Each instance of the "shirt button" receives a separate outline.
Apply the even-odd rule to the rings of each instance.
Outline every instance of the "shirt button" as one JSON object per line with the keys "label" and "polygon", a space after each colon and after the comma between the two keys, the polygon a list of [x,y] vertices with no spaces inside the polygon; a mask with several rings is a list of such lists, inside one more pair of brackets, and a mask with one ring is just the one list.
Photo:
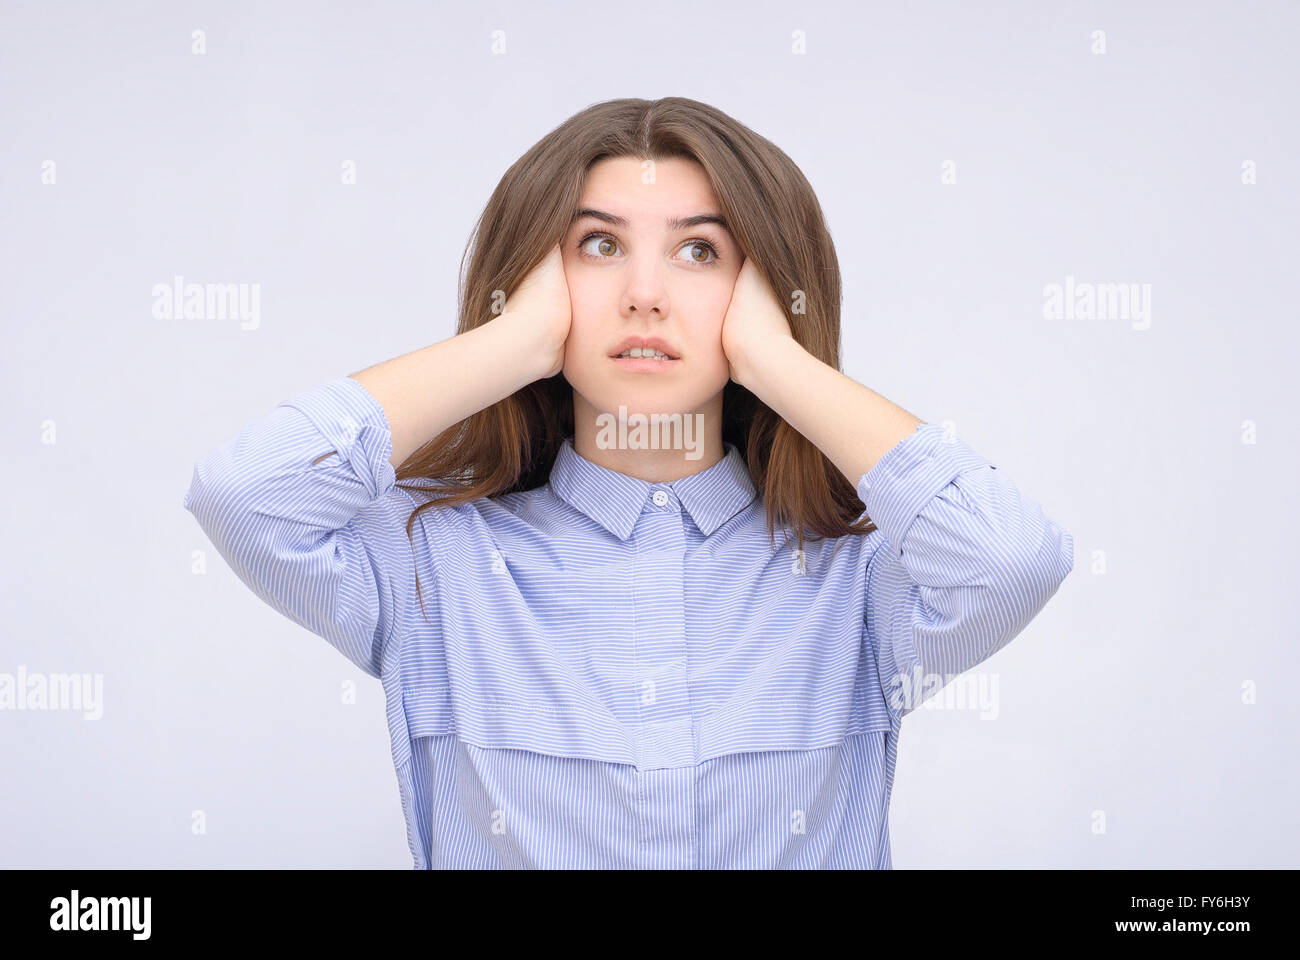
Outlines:
{"label": "shirt button", "polygon": [[663,506],[668,503],[669,499],[667,493],[661,490],[655,490],[652,496],[652,499],[655,504],[659,506]]}

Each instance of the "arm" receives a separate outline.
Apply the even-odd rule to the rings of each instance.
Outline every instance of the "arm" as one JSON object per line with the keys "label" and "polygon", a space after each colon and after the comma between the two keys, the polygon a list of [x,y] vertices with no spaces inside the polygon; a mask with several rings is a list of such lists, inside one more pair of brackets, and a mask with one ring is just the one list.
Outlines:
{"label": "arm", "polygon": [[524,312],[506,312],[480,327],[356,374],[326,382],[280,405],[197,462],[183,503],[242,581],[273,608],[330,642],[369,675],[380,677],[389,640],[399,632],[401,613],[414,598],[414,563],[405,525],[415,501],[395,485],[395,468],[434,435],[537,378],[540,365],[551,361],[536,335],[541,325],[526,320]]}
{"label": "arm", "polygon": [[395,476],[389,457],[392,439],[381,408],[354,379],[341,377],[312,388],[244,426],[238,434],[197,461],[183,504],[242,581],[273,608],[331,643],[368,675],[380,677],[387,642],[414,587],[413,565],[404,522],[412,507],[410,498],[393,487]]}
{"label": "arm", "polygon": [[788,335],[761,337],[762,348],[745,360],[740,382],[823,452],[853,485],[889,450],[916,430],[923,421],[808,353],[798,342]]}
{"label": "arm", "polygon": [[924,424],[885,455],[858,481],[858,495],[883,536],[867,562],[865,632],[876,656],[879,675],[892,712],[900,719],[957,675],[986,660],[1016,637],[1050,599],[1073,567],[1073,539],[1015,487],[1005,473],[933,424]]}
{"label": "arm", "polygon": [[464,333],[350,375],[379,403],[393,432],[390,462],[395,469],[424,444],[453,425],[535,381],[554,372],[554,357],[538,339],[539,325],[528,320],[521,312],[510,310]]}
{"label": "arm", "polygon": [[922,423],[918,418],[808,353],[793,337],[784,306],[754,261],[745,258],[738,273],[722,325],[721,340],[733,380],[750,390],[827,456],[853,485],[887,452]]}
{"label": "arm", "polygon": [[561,372],[571,319],[571,304],[558,243],[524,277],[506,302],[502,313],[483,325],[436,344],[351,375],[381,404],[392,430],[391,464],[398,468],[410,454],[448,428],[532,382]]}
{"label": "arm", "polygon": [[823,451],[853,483],[882,536],[868,558],[865,627],[892,712],[900,718],[953,677],[988,658],[1016,636],[1047,602],[1073,567],[1073,537],[1043,515],[1040,505],[1021,494],[1003,472],[933,424],[925,423],[807,353],[793,339],[772,338],[765,351],[744,360],[745,385]]}

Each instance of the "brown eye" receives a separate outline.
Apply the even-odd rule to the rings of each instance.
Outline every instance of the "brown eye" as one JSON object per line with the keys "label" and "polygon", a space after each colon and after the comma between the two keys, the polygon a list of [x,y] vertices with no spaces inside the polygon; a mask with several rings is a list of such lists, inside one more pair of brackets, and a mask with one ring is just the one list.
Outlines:
{"label": "brown eye", "polygon": [[716,249],[708,241],[690,241],[681,249],[686,250],[692,262],[702,265],[710,265],[719,259]]}
{"label": "brown eye", "polygon": [[[606,235],[594,234],[586,237],[579,243],[579,248],[589,256],[599,259],[613,256],[617,250],[617,243],[613,238]],[[595,240],[597,249],[592,250],[588,247]]]}

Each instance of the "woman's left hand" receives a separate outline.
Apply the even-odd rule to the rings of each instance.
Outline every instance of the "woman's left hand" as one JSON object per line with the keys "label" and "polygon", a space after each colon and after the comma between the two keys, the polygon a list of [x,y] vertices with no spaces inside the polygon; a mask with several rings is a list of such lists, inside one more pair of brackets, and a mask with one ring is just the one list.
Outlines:
{"label": "woman's left hand", "polygon": [[793,336],[782,303],[751,259],[745,258],[738,274],[722,326],[722,346],[729,363],[731,379],[744,386],[744,378],[757,352],[777,346],[782,339],[792,340]]}

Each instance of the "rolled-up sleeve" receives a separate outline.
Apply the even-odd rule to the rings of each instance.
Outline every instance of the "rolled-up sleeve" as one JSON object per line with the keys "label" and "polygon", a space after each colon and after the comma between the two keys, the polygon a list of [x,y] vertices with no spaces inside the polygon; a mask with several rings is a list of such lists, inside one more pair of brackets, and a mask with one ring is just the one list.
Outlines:
{"label": "rolled-up sleeve", "polygon": [[331,643],[369,676],[380,677],[392,637],[399,635],[401,615],[414,591],[415,566],[404,526],[413,506],[410,496],[395,486],[391,431],[382,407],[357,380],[343,376],[313,388],[246,424],[238,434],[197,461],[183,504],[241,580],[274,609]]}
{"label": "rolled-up sleeve", "polygon": [[981,662],[1010,642],[1039,612],[1074,567],[1072,536],[1045,515],[1039,504],[1022,494],[1004,472],[936,425],[923,423],[860,478],[856,490],[880,534],[867,562],[865,636],[875,656],[881,683],[893,715],[900,719],[956,676]]}

